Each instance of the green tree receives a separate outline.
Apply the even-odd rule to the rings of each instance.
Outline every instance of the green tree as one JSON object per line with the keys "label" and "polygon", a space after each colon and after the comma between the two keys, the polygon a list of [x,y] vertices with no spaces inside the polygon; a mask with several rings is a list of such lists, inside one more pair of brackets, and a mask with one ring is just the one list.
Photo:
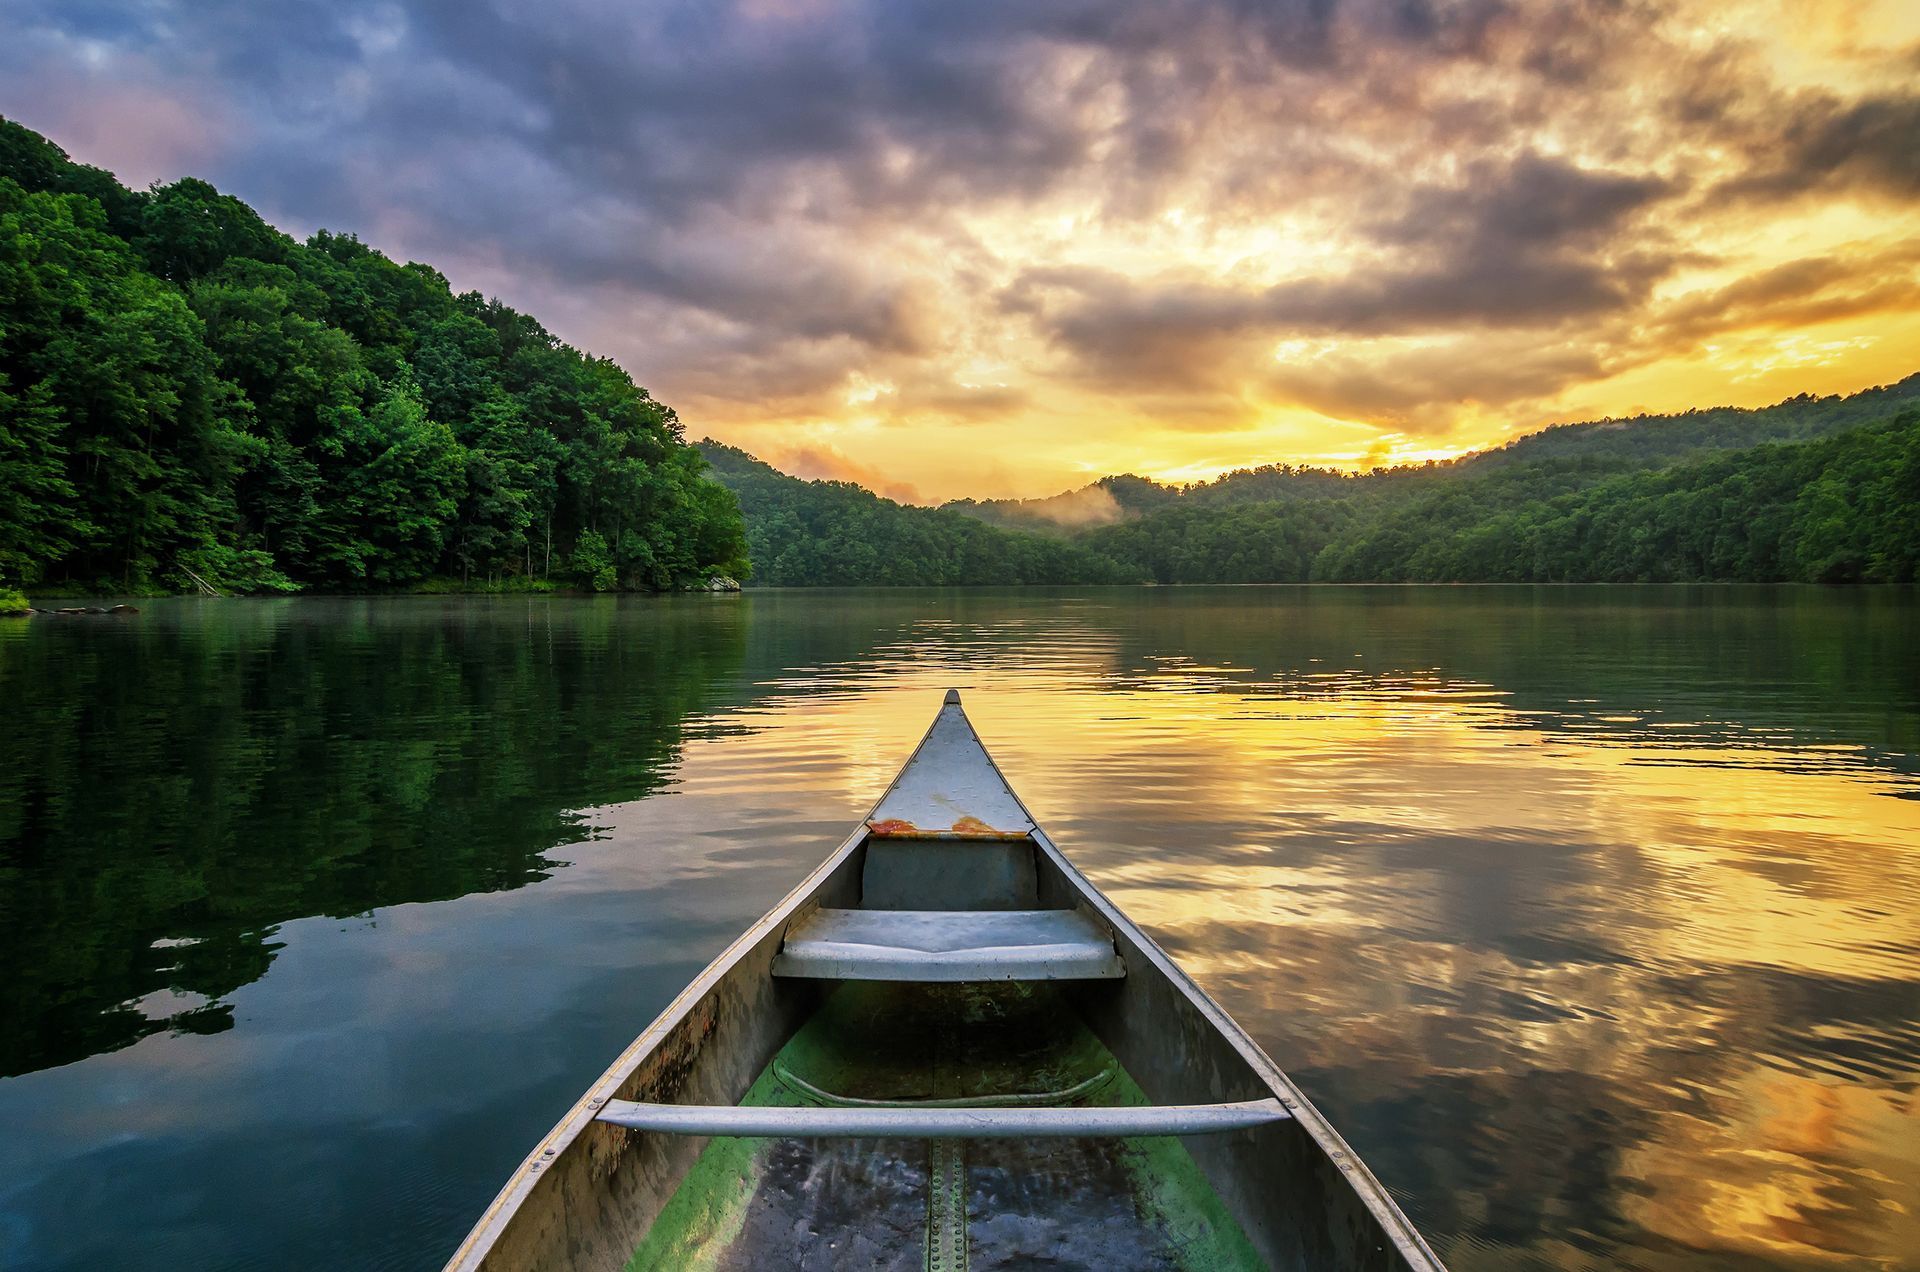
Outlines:
{"label": "green tree", "polygon": [[[79,574],[137,587],[154,578],[161,562],[184,548],[210,539],[231,515],[231,475],[244,444],[230,424],[239,407],[231,388],[219,380],[199,322],[177,290],[143,272],[127,246],[107,232],[105,212],[97,201],[79,194],[26,193],[17,183],[0,176],[0,368],[15,402],[9,422],[49,455],[65,451],[64,484],[72,486],[73,511],[57,536],[72,544],[67,561]],[[26,479],[33,489],[52,492],[44,461]]]}
{"label": "green tree", "polygon": [[291,247],[291,241],[271,228],[246,204],[199,179],[187,178],[156,189],[143,207],[138,243],[155,275],[182,286],[214,272],[232,258],[273,262],[283,259]]}
{"label": "green tree", "polygon": [[343,416],[338,431],[321,443],[331,468],[326,477],[329,491],[321,514],[328,531],[317,561],[335,584],[386,585],[416,581],[429,575],[438,563],[465,488],[467,455],[446,425],[429,420],[417,393],[409,384],[390,386],[368,412]]}
{"label": "green tree", "polygon": [[599,592],[611,591],[615,586],[617,579],[612,555],[605,539],[598,531],[588,530],[579,535],[572,557],[572,570],[577,577]]}
{"label": "green tree", "polygon": [[[74,548],[78,539],[92,536],[98,528],[69,514],[75,490],[66,473],[66,449],[61,443],[64,422],[46,383],[37,384],[25,395],[9,393],[6,378],[0,374],[0,579],[34,584],[46,562],[59,559]],[[0,324],[0,348],[8,344],[7,330]]]}
{"label": "green tree", "polygon": [[731,495],[708,478],[673,414],[612,363],[566,347],[532,318],[472,293],[456,296],[431,266],[394,263],[352,236],[319,232],[302,245],[274,230],[242,202],[192,178],[139,195],[17,125],[0,119],[0,515],[0,573],[101,586],[163,586],[190,571],[240,589],[409,586],[439,575],[543,574],[588,531],[599,534],[615,582],[664,589],[743,569],[741,519]]}

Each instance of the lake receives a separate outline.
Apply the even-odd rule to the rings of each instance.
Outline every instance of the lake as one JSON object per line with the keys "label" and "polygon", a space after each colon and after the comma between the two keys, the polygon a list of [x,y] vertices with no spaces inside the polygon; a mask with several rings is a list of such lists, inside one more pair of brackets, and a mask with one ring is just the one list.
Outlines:
{"label": "lake", "polygon": [[902,762],[951,685],[1022,796],[1064,850],[1214,994],[1329,1115],[1457,1272],[1530,1268],[1704,1270],[1920,1268],[1920,600],[1913,591],[1780,588],[1269,588],[789,592],[662,598],[447,598],[146,601],[139,617],[0,622],[0,996],[0,1263],[11,1269],[437,1267],[529,1147],[695,973],[835,845]]}

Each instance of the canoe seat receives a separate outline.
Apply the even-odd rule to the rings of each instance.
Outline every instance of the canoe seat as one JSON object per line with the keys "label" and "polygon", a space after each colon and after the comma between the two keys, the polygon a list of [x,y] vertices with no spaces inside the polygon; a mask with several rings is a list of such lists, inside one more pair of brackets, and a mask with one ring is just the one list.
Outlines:
{"label": "canoe seat", "polygon": [[602,1122],[648,1131],[707,1136],[762,1136],[792,1138],[1075,1138],[1205,1134],[1248,1129],[1292,1117],[1277,1098],[1232,1103],[1164,1106],[1030,1107],[842,1107],[708,1106],[608,1101],[596,1116]]}
{"label": "canoe seat", "polygon": [[819,908],[794,920],[771,970],[774,976],[816,979],[939,982],[1121,978],[1126,973],[1109,934],[1088,914],[1079,910],[941,911]]}

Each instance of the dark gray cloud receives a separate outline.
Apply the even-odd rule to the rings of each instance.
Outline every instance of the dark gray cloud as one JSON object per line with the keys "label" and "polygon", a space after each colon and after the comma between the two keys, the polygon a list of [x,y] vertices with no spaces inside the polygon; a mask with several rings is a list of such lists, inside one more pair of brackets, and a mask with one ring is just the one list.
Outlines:
{"label": "dark gray cloud", "polygon": [[1675,193],[1678,183],[1654,177],[1597,171],[1529,152],[1503,162],[1477,161],[1454,183],[1415,186],[1368,229],[1372,240],[1389,252],[1343,274],[1292,279],[1256,291],[1207,279],[1143,285],[1119,273],[1032,270],[1006,293],[1008,307],[1029,313],[1099,379],[1202,382],[1220,376],[1222,360],[1250,360],[1255,345],[1293,336],[1387,336],[1439,329],[1537,327],[1601,319],[1644,304],[1652,286],[1684,258],[1662,232],[1624,233],[1638,214]]}
{"label": "dark gray cloud", "polygon": [[1900,93],[1877,94],[1850,101],[1824,93],[1803,93],[1777,102],[1764,121],[1742,128],[1752,167],[1722,185],[1723,194],[1786,197],[1813,195],[1831,197],[1837,187],[1861,187],[1906,203],[1920,199],[1920,86]]}
{"label": "dark gray cloud", "polygon": [[1400,211],[1370,228],[1374,236],[1385,241],[1410,244],[1454,242],[1521,250],[1585,248],[1608,243],[1630,217],[1675,192],[1682,182],[1646,173],[1597,170],[1527,150],[1511,160],[1480,159],[1469,164],[1460,182],[1441,185],[1415,185],[1406,195]]}

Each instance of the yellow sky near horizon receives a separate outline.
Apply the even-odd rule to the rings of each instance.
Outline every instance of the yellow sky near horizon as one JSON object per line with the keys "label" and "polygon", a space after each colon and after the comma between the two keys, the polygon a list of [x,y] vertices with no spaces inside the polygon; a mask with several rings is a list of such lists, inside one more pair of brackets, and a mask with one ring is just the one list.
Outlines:
{"label": "yellow sky near horizon", "polygon": [[[1762,407],[1802,393],[1843,395],[1899,381],[1920,369],[1920,292],[1843,297],[1831,313],[1787,322],[1768,312],[1726,321],[1700,336],[1674,345],[1632,350],[1615,373],[1578,378],[1517,400],[1465,395],[1419,404],[1412,417],[1314,402],[1282,391],[1247,394],[1218,418],[1185,418],[1177,401],[1162,412],[1153,395],[1122,395],[1072,382],[1040,338],[1007,335],[993,357],[975,356],[951,380],[960,390],[1020,388],[1027,398],[1017,409],[969,420],[900,401],[901,385],[881,372],[849,371],[841,392],[796,411],[673,396],[694,435],[712,435],[800,476],[856,480],[904,501],[934,503],[961,497],[1045,496],[1125,471],[1174,484],[1206,480],[1233,469],[1280,462],[1355,469],[1447,458],[1497,445],[1555,423],[1677,412],[1713,406]],[[1746,231],[1751,243],[1716,248],[1714,267],[1671,293],[1670,308],[1747,277],[1810,259],[1848,259],[1873,254],[1879,237],[1820,227],[1821,214],[1784,208],[1773,223]],[[1271,360],[1311,371],[1353,365],[1359,377],[1396,375],[1394,365],[1458,340],[1443,334],[1424,338],[1276,340]],[[1911,257],[1890,281],[1913,284]],[[1541,339],[1581,339],[1557,332]]]}
{"label": "yellow sky near horizon", "polygon": [[[1042,430],[1027,418],[974,427],[971,437],[989,453],[955,456],[949,438],[892,437],[887,419],[872,416],[766,421],[743,419],[689,430],[734,445],[791,474],[808,479],[854,480],[903,503],[937,504],[959,498],[1042,497],[1074,489],[1109,475],[1130,473],[1174,485],[1206,481],[1232,470],[1274,463],[1306,464],[1352,470],[1447,459],[1496,446],[1556,423],[1680,412],[1699,407],[1761,408],[1800,394],[1845,395],[1898,381],[1920,370],[1920,314],[1880,318],[1776,337],[1762,334],[1689,356],[1671,358],[1570,394],[1555,405],[1512,416],[1484,408],[1465,414],[1439,442],[1359,419],[1338,419],[1307,410],[1278,408],[1265,423],[1223,435],[1160,429],[1148,421],[1089,440],[1082,434]],[[998,456],[1020,454],[1018,468]]]}

